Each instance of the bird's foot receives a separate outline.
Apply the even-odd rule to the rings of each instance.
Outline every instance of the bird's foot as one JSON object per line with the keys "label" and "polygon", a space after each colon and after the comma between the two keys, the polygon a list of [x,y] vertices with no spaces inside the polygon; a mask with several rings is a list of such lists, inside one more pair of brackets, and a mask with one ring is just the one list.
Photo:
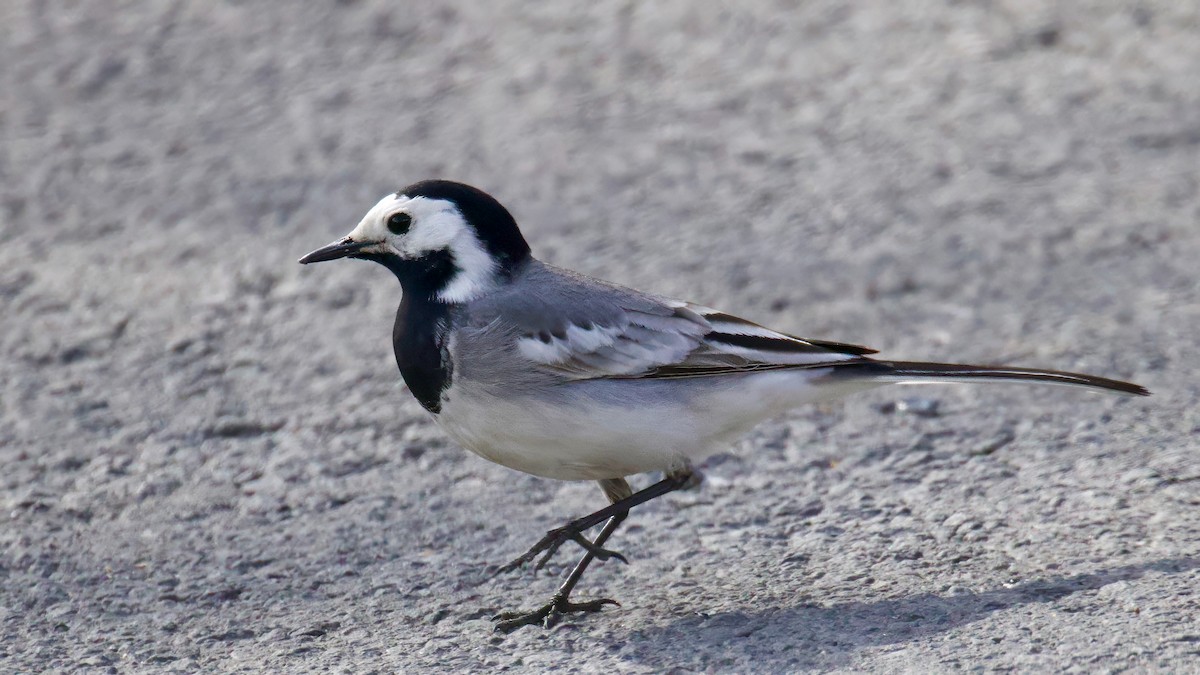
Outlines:
{"label": "bird's foot", "polygon": [[582,532],[587,528],[582,528],[573,521],[562,527],[551,530],[536,544],[525,553],[497,570],[496,576],[507,573],[520,568],[536,559],[534,572],[541,570],[555,554],[562,545],[568,541],[574,541],[600,561],[616,559],[628,565],[628,561],[622,554],[597,546],[585,537]]}
{"label": "bird's foot", "polygon": [[539,624],[546,628],[551,628],[562,620],[567,614],[599,612],[606,605],[621,606],[616,601],[609,599],[601,599],[578,603],[570,602],[568,598],[557,593],[550,602],[540,608],[527,612],[503,612],[492,617],[496,623],[494,628],[496,632],[509,633],[521,627]]}

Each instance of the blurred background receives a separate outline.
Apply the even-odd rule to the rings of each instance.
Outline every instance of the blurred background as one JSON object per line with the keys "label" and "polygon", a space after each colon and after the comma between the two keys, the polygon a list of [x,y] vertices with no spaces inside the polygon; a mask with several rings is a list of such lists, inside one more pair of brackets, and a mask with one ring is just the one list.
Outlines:
{"label": "blurred background", "polygon": [[[0,666],[252,669],[470,667],[787,670],[805,667],[877,670],[982,664],[1059,668],[1121,659],[1170,665],[1194,648],[1195,616],[1197,395],[1194,356],[1200,321],[1196,260],[1200,259],[1200,9],[1192,2],[1159,1],[635,2],[47,2],[11,0],[0,6],[0,416]],[[546,528],[600,503],[594,486],[537,480],[486,464],[445,441],[401,385],[388,340],[399,288],[383,270],[350,263],[303,270],[294,259],[348,231],[383,194],[431,176],[466,181],[494,195],[514,213],[539,258],[611,280],[721,308],[799,335],[871,345],[899,358],[1022,363],[1137,380],[1159,395],[1145,402],[1020,387],[893,390],[792,414],[713,462],[705,492],[651,508],[618,544],[636,564],[604,568],[588,580],[627,605],[563,632],[528,631],[492,642],[486,616],[540,598],[553,584],[528,577],[482,583],[482,569],[519,553]],[[896,414],[895,402],[916,395],[935,406],[928,416]]]}

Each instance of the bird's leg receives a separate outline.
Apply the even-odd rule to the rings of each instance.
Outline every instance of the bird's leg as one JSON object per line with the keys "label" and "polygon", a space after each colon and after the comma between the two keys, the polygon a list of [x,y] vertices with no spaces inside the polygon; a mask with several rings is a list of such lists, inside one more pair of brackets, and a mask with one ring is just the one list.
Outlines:
{"label": "bird's leg", "polygon": [[[595,612],[607,605],[620,605],[615,600],[600,599],[579,603],[571,602],[569,596],[594,558],[605,559],[595,551],[605,551],[602,546],[628,515],[630,508],[677,489],[688,487],[695,483],[696,473],[689,467],[671,473],[661,481],[635,494],[624,479],[600,480],[600,485],[611,502],[610,506],[586,517],[573,521],[563,528],[553,530],[536,546],[507,568],[515,568],[545,552],[538,564],[539,569],[562,543],[577,536],[603,518],[609,519],[594,540],[589,542],[584,555],[555,594],[547,604],[528,612],[504,612],[492,618],[497,621],[495,630],[507,633],[526,625],[541,624],[549,628],[566,614],[574,612]],[[610,557],[624,558],[606,551]]]}
{"label": "bird's leg", "polygon": [[536,544],[524,554],[498,569],[497,575],[513,571],[536,559],[535,572],[544,567],[562,545],[568,541],[575,541],[595,557],[603,560],[613,557],[627,562],[623,556],[599,547],[603,540],[599,536],[595,542],[588,541],[583,532],[604,521],[618,515],[624,516],[632,508],[660,496],[689,485],[693,479],[693,471],[689,466],[667,474],[664,479],[640,491],[621,498],[610,505],[591,514],[572,521],[561,527],[551,530]]}
{"label": "bird's leg", "polygon": [[[550,628],[563,615],[574,612],[596,612],[606,605],[620,605],[614,599],[600,599],[579,603],[571,602],[568,597],[593,559],[598,556],[589,548],[567,578],[547,604],[528,612],[504,612],[492,617],[496,622],[495,631],[508,633],[522,626],[540,624]],[[596,548],[600,547],[628,515],[628,511],[611,516],[591,544]]]}

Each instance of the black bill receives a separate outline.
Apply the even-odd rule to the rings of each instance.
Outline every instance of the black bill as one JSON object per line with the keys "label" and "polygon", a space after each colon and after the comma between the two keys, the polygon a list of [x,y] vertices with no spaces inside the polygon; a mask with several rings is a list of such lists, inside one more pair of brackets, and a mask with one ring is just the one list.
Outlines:
{"label": "black bill", "polygon": [[347,237],[339,241],[313,251],[299,259],[299,263],[306,264],[337,259],[353,255],[365,247],[372,246],[376,242],[356,242]]}

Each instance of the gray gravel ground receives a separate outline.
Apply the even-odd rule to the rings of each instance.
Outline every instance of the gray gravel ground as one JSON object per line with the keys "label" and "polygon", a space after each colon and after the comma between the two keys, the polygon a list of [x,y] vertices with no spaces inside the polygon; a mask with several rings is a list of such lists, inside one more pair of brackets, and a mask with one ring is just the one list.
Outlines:
{"label": "gray gravel ground", "polygon": [[[718,671],[1200,671],[1200,393],[1195,364],[1200,321],[1200,10],[1195,2],[742,2],[730,9],[692,1],[559,3],[219,2],[7,2],[0,9],[0,670],[386,672],[401,670]],[[1006,386],[895,388],[789,414],[708,463],[706,485],[641,508],[615,542],[633,563],[598,566],[580,596],[611,594],[624,606],[552,629],[493,636],[488,614],[544,600],[556,582],[546,575],[487,579],[488,567],[519,554],[549,527],[604,503],[596,486],[537,480],[487,463],[446,442],[399,383],[388,338],[399,289],[383,270],[357,263],[301,268],[297,256],[344,233],[385,192],[432,175],[475,182],[512,207],[541,258],[621,282],[725,308],[797,334],[878,346],[888,356],[1046,365],[1138,380],[1157,396],[1135,400],[1060,389]]]}

